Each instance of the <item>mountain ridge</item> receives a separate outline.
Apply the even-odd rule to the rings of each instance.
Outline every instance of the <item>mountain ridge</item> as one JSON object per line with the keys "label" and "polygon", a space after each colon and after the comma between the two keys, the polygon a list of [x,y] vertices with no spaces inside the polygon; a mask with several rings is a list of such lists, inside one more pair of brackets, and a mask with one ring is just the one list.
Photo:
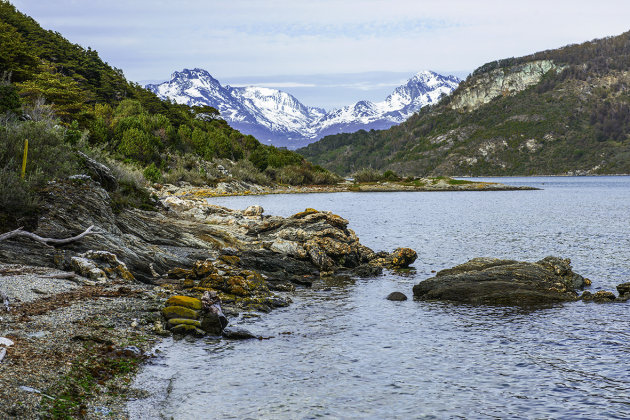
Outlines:
{"label": "mountain ridge", "polygon": [[206,70],[195,68],[172,73],[170,80],[162,83],[145,85],[147,89],[164,99],[169,98],[175,102],[190,105],[209,105],[218,109],[222,118],[239,131],[253,135],[262,141],[276,145],[294,148],[313,142],[327,134],[364,129],[383,129],[402,122],[425,105],[435,103],[442,95],[450,93],[461,81],[454,76],[444,76],[428,71],[418,72],[403,85],[396,88],[385,100],[380,102],[362,101],[327,112],[322,108],[306,106],[291,94],[277,89],[250,86],[242,87],[223,86]]}
{"label": "mountain ridge", "polygon": [[630,173],[630,31],[620,35],[544,51],[521,57],[493,61],[478,68],[450,95],[434,105],[426,107],[403,123],[386,130],[330,135],[298,151],[316,163],[344,175],[365,168],[395,171],[402,175],[443,176],[614,174]]}

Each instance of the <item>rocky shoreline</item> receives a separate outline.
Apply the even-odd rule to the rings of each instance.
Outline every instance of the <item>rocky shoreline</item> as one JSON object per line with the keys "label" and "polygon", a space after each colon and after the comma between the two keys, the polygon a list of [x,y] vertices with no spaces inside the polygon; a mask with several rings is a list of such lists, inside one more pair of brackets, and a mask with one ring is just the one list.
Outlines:
{"label": "rocky shoreline", "polygon": [[152,192],[158,196],[164,198],[171,196],[187,199],[202,199],[214,197],[249,195],[290,194],[356,192],[426,192],[449,191],[502,191],[535,190],[539,188],[524,186],[513,186],[491,182],[480,182],[447,178],[419,178],[408,181],[359,183],[347,180],[335,185],[320,185],[298,186],[283,185],[265,186],[235,180],[219,182],[215,187],[206,186],[202,187],[193,186],[184,182],[177,186],[168,184],[164,185],[158,184],[153,185]]}
{"label": "rocky shoreline", "polygon": [[[1,312],[0,335],[9,345],[2,345],[3,359],[0,364],[0,402],[0,417],[25,418],[76,416],[84,418],[125,418],[124,401],[136,392],[130,388],[131,378],[154,344],[172,328],[204,335],[212,330],[197,327],[196,314],[176,309],[176,317],[163,312],[167,301],[177,295],[198,299],[210,291],[218,298],[228,319],[248,311],[265,312],[290,303],[290,292],[297,287],[307,287],[316,279],[340,274],[367,277],[379,275],[383,268],[406,267],[416,259],[415,251],[401,248],[392,252],[375,252],[361,244],[345,219],[332,213],[309,209],[286,218],[266,215],[261,207],[254,206],[242,211],[207,204],[204,200],[167,197],[155,202],[160,211],[149,211],[130,208],[114,213],[107,189],[87,177],[74,177],[68,180],[50,183],[43,194],[43,209],[34,232],[39,238],[81,238],[63,245],[53,246],[26,236],[12,236],[0,241],[0,287],[8,299],[10,310]],[[225,336],[243,339],[243,331],[228,329]]]}
{"label": "rocky shoreline", "polygon": [[[264,312],[290,304],[294,288],[308,287],[318,278],[341,275],[375,277],[385,268],[395,270],[410,266],[418,255],[406,247],[389,252],[376,252],[364,246],[341,216],[311,208],[286,218],[266,215],[260,205],[237,211],[207,203],[208,191],[190,187],[162,186],[154,191],[158,212],[127,208],[114,213],[106,187],[85,177],[50,183],[44,194],[44,209],[34,233],[46,238],[69,238],[93,226],[93,230],[79,240],[55,247],[22,236],[0,241],[0,288],[7,296],[11,311],[0,311],[0,402],[0,417],[31,418],[72,415],[88,418],[126,418],[126,400],[144,395],[130,387],[134,374],[159,339],[172,334],[198,336],[223,334],[226,339],[252,338],[247,332],[220,322],[219,314],[231,319],[250,312]],[[437,275],[441,280],[470,271],[482,271],[479,267],[469,270],[463,265]],[[230,183],[231,191],[214,189],[213,194],[232,195],[243,194],[247,185]],[[568,287],[556,301],[577,300],[577,294]],[[575,275],[561,260],[550,262],[551,271],[564,267],[568,277]],[[444,299],[433,292],[415,293],[415,299]],[[516,262],[510,261],[484,266],[505,268]],[[592,300],[613,301],[615,297],[601,295]],[[505,301],[489,302],[480,298],[470,303],[515,303]],[[392,300],[405,300],[402,294],[388,297]],[[630,287],[619,289],[625,299]],[[218,304],[219,312],[207,309]],[[586,291],[581,299],[590,300]]]}

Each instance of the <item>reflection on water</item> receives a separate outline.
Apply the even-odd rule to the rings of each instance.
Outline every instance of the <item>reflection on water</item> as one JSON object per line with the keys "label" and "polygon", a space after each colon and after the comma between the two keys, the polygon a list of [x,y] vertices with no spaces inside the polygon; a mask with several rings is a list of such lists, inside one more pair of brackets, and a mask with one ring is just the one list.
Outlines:
{"label": "reflection on water", "polygon": [[630,280],[630,179],[626,177],[589,178],[510,178],[500,181],[544,187],[543,191],[430,193],[345,193],[212,199],[213,203],[238,208],[260,203],[268,214],[290,215],[307,207],[331,210],[349,219],[363,243],[377,250],[408,246],[418,250],[416,272],[406,276],[387,274],[374,279],[349,280],[342,278],[318,282],[310,289],[297,289],[292,306],[261,316],[237,321],[255,333],[275,338],[248,342],[167,340],[161,345],[162,355],[139,374],[136,386],[153,390],[154,397],[130,403],[131,418],[164,418],[188,419],[211,418],[398,418],[497,417],[630,418],[630,333],[628,304],[585,304],[580,302],[543,308],[480,307],[415,301],[391,302],[383,298],[396,289],[411,296],[411,286],[439,270],[481,255],[535,261],[549,254],[572,258],[575,271],[592,279],[594,288],[613,290],[616,284]]}

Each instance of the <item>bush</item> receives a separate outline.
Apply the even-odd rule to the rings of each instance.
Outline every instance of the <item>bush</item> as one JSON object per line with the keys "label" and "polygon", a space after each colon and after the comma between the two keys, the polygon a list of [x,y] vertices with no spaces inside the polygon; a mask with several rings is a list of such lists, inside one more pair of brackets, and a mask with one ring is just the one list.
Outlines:
{"label": "bush", "polygon": [[162,174],[160,170],[156,167],[154,163],[150,163],[152,164],[150,165],[144,169],[143,174],[145,178],[146,179],[150,182],[155,183],[160,182],[162,178]]}
{"label": "bush", "polygon": [[36,223],[35,219],[39,204],[38,196],[33,190],[27,181],[21,179],[11,164],[0,168],[0,232],[11,230],[21,226],[29,228],[34,228]]}
{"label": "bush", "polygon": [[20,98],[14,85],[7,83],[0,82],[0,113],[10,112],[15,113],[19,113],[21,107],[21,103]]}
{"label": "bush", "polygon": [[55,121],[45,120],[37,122],[29,121],[24,122],[14,121],[8,121],[0,132],[0,167],[9,169],[20,174],[25,140],[29,141],[27,165],[26,170],[26,179],[31,186],[40,186],[47,180],[70,175],[76,172],[78,165],[78,159],[70,146],[64,142],[64,129],[56,125]]}
{"label": "bush", "polygon": [[268,175],[264,173],[259,171],[255,164],[248,160],[240,160],[235,163],[230,170],[234,178],[247,182],[249,182],[260,185],[268,185],[272,182]]}
{"label": "bush", "polygon": [[307,170],[300,166],[286,166],[279,169],[275,172],[275,179],[278,183],[292,185],[303,185],[308,183]]}
{"label": "bush", "polygon": [[136,128],[130,128],[123,133],[121,141],[117,150],[125,156],[145,164],[150,162],[158,157],[158,151],[159,141],[153,136]]}
{"label": "bush", "polygon": [[359,183],[368,182],[377,182],[381,180],[381,176],[380,172],[372,168],[365,168],[356,172],[352,175],[355,182],[361,182]]}
{"label": "bush", "polygon": [[391,170],[387,170],[382,174],[381,179],[383,181],[388,181],[393,182],[402,180],[401,179],[401,177],[393,171]]}
{"label": "bush", "polygon": [[[77,157],[70,147],[64,142],[64,129],[55,125],[55,121],[51,120],[21,122],[13,120],[7,120],[0,127],[0,227],[5,230],[19,226],[33,227],[36,222],[36,216],[39,204],[37,190],[44,185],[46,181],[60,177],[64,177],[73,173],[77,170],[78,164]],[[25,139],[29,139],[29,145],[25,179],[21,180],[21,173]]]}
{"label": "bush", "polygon": [[320,167],[308,165],[293,165],[274,170],[269,169],[266,171],[272,175],[276,182],[283,184],[294,185],[330,185],[335,184],[340,181],[340,178],[336,175]]}

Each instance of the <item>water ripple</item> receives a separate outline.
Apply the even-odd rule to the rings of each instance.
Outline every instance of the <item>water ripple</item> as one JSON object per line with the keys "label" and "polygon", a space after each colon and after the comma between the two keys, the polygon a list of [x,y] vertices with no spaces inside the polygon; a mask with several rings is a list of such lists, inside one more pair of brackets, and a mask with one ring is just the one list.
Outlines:
{"label": "water ripple", "polygon": [[135,385],[152,391],[152,398],[129,403],[131,418],[275,418],[305,419],[328,418],[430,418],[630,418],[630,328],[627,304],[596,305],[578,302],[535,309],[462,305],[413,301],[391,302],[383,298],[395,289],[410,295],[412,285],[438,271],[481,255],[534,261],[551,254],[571,258],[575,271],[593,279],[594,289],[614,290],[616,284],[630,280],[630,179],[626,177],[599,177],[595,178],[510,178],[507,182],[543,186],[544,191],[480,193],[353,193],[213,199],[217,204],[240,208],[260,203],[268,214],[290,215],[307,207],[326,209],[346,217],[364,244],[379,250],[408,245],[419,252],[415,273],[406,278],[387,274],[379,278],[336,284],[317,284],[311,289],[300,289],[293,298],[294,304],[261,317],[239,321],[254,333],[275,336],[272,340],[237,342],[210,340],[166,340],[161,346],[162,356],[144,368]]}

